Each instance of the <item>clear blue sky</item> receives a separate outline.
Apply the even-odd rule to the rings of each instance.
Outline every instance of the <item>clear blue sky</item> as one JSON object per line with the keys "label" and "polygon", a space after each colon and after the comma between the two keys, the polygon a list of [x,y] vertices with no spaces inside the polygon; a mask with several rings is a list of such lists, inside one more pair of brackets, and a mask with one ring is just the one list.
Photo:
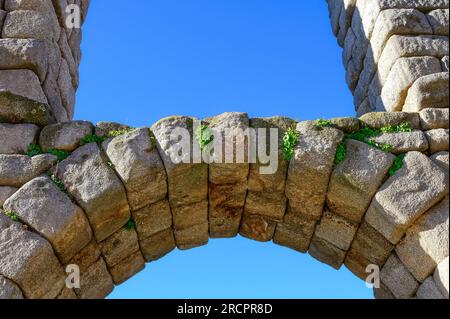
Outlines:
{"label": "clear blue sky", "polygon": [[[80,72],[81,82],[77,97],[76,118],[96,122],[102,120],[115,121],[135,126],[149,126],[157,120],[168,115],[192,115],[201,118],[229,111],[246,111],[252,117],[261,116],[286,115],[300,120],[354,115],[352,97],[345,84],[340,48],[332,34],[325,1],[273,0],[134,0],[126,1],[111,0],[107,1],[92,1],[87,22],[84,27],[83,56]],[[110,298],[372,298],[372,291],[344,267],[338,272],[310,257],[270,243],[259,243],[238,237],[234,239],[211,240],[208,246],[186,251],[176,251],[157,262],[148,264],[145,270],[114,290]]]}

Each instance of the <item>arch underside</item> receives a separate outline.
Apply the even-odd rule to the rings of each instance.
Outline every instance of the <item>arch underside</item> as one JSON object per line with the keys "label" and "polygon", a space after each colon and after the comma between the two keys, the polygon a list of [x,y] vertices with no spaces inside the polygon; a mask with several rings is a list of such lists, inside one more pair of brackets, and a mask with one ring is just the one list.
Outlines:
{"label": "arch underside", "polygon": [[[346,0],[328,1],[333,31],[342,47],[347,82],[354,95],[358,117],[298,122],[284,117],[250,118],[244,113],[227,113],[202,120],[203,128],[223,133],[227,128],[241,129],[275,128],[278,134],[275,173],[261,174],[267,166],[263,161],[224,164],[199,161],[176,163],[172,160],[179,150],[170,135],[176,127],[188,131],[190,149],[201,149],[205,137],[194,128],[194,118],[186,116],[167,117],[147,128],[131,128],[117,123],[72,121],[80,58],[81,29],[67,29],[63,21],[65,4],[79,4],[84,21],[89,1],[68,1],[0,0],[0,273],[0,298],[104,298],[119,284],[175,249],[187,250],[207,244],[210,238],[227,238],[241,235],[250,239],[278,244],[311,256],[337,269],[345,266],[363,281],[369,274],[367,266],[380,268],[381,286],[374,291],[377,298],[448,298],[449,132],[448,113],[448,0],[394,1],[374,0],[366,1]],[[66,288],[67,265],[76,265],[80,270],[81,288]],[[283,136],[292,136],[295,142],[288,148]],[[266,135],[256,130],[256,140],[265,139]]]}

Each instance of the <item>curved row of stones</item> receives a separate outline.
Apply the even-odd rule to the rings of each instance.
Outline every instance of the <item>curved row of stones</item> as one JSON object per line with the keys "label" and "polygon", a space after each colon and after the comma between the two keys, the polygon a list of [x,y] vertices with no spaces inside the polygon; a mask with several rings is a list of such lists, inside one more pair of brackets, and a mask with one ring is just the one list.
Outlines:
{"label": "curved row of stones", "polygon": [[346,71],[346,81],[354,96],[355,107],[359,115],[374,111],[396,111],[417,112],[425,108],[448,108],[449,58],[449,0],[327,0],[333,31],[337,37],[339,45],[343,47],[343,61]]}
{"label": "curved row of stones", "polygon": [[[169,136],[176,127],[187,128],[194,137],[192,117],[176,116],[162,119],[149,128],[132,129],[113,123],[68,122],[49,125],[41,129],[33,124],[0,124],[0,207],[4,207],[0,215],[0,298],[101,298],[107,296],[113,288],[144,268],[146,262],[156,261],[177,247],[183,250],[207,244],[209,238],[242,236],[264,242],[270,241],[305,253],[337,269],[344,264],[361,279],[367,278],[366,267],[373,264],[381,268],[381,287],[375,290],[376,298],[448,298],[448,252],[449,220],[448,203],[449,153],[448,108],[445,117],[434,117],[435,108],[417,113],[370,113],[359,118],[336,118],[323,128],[314,121],[297,122],[283,117],[249,119],[245,113],[227,113],[202,121],[212,129],[276,128],[279,132],[279,166],[274,174],[260,175],[261,162],[246,164],[221,164],[198,162],[174,164],[170,156],[179,150]],[[408,123],[413,131],[381,134],[374,141],[392,145],[392,154],[365,143],[343,137],[364,127],[378,128]],[[282,136],[290,127],[296,127],[298,139],[291,161],[287,161],[283,152]],[[81,273],[81,289],[68,289],[65,284],[65,265],[79,265]],[[125,129],[124,134],[79,146],[86,136],[102,136]],[[399,153],[405,153],[403,165],[394,175],[388,173]],[[345,143],[346,158],[338,164],[334,162],[339,143]],[[25,155],[30,144],[39,144],[43,152],[34,156]],[[47,150],[66,151],[68,157],[60,161]],[[198,141],[193,137],[191,147],[198,147]]]}

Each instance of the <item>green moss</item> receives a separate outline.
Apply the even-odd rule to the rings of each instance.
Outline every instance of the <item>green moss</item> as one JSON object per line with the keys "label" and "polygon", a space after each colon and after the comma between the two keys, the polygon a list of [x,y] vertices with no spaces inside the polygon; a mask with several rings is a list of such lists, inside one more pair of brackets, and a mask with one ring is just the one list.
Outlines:
{"label": "green moss", "polygon": [[294,128],[288,128],[285,133],[283,137],[283,147],[284,157],[286,161],[290,161],[292,158],[294,153],[294,149],[298,142],[299,134]]}
{"label": "green moss", "polygon": [[119,136],[135,131],[135,129],[133,128],[125,128],[127,129],[116,130],[112,130],[108,132],[107,137],[115,137]]}
{"label": "green moss", "polygon": [[67,190],[63,182],[55,175],[49,172],[48,171],[47,175],[53,182],[58,188],[58,189],[67,194]]}
{"label": "green moss", "polygon": [[132,219],[130,219],[125,225],[124,227],[125,229],[130,231],[131,230],[135,229],[136,228],[136,224],[134,220]]}
{"label": "green moss", "polygon": [[[48,151],[44,154],[50,154],[56,156],[58,161],[59,162],[65,159],[69,156],[71,155],[71,153],[66,151],[52,149]],[[26,153],[27,156],[33,157],[44,153],[39,145],[34,144],[30,144]]]}
{"label": "green moss", "polygon": [[345,142],[343,142],[338,145],[335,158],[335,164],[337,165],[341,163],[346,157],[346,147]]}
{"label": "green moss", "polygon": [[405,154],[399,154],[394,161],[393,165],[392,166],[389,170],[389,174],[390,176],[394,176],[398,170],[400,170],[403,166],[404,162]]}
{"label": "green moss", "polygon": [[332,126],[332,122],[329,120],[321,119],[317,119],[315,125],[318,127],[322,128],[326,127],[330,127]]}
{"label": "green moss", "polygon": [[210,130],[208,125],[202,124],[196,129],[194,133],[195,137],[199,144],[202,151],[214,140],[214,137]]}
{"label": "green moss", "polygon": [[62,161],[71,155],[71,152],[59,150],[58,150],[53,149],[48,151],[48,154],[51,154],[57,157],[58,161],[58,162]]}
{"label": "green moss", "polygon": [[107,164],[110,168],[115,169],[115,165],[111,162],[113,161],[107,161]]}
{"label": "green moss", "polygon": [[10,211],[5,211],[4,214],[8,217],[15,222],[21,222],[21,220],[19,216],[14,212]]}
{"label": "green moss", "polygon": [[98,136],[94,134],[91,134],[87,135],[80,140],[80,146],[83,146],[90,143],[101,143],[106,140],[106,137],[104,136]]}
{"label": "green moss", "polygon": [[27,156],[31,157],[42,154],[43,153],[41,147],[39,145],[33,144],[29,144],[28,147],[26,154]]}

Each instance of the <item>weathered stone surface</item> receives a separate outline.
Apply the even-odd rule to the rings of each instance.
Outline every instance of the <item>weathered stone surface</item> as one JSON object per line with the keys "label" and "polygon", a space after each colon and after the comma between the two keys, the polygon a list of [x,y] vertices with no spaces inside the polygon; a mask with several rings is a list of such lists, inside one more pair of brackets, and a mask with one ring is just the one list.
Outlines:
{"label": "weathered stone surface", "polygon": [[[3,24],[7,14],[7,12],[1,9],[0,9],[0,28],[4,27],[3,26]],[[1,4],[1,1],[0,3]],[[1,6],[0,7],[1,8]]]}
{"label": "weathered stone surface", "polygon": [[283,217],[285,213],[286,209],[287,200],[284,193],[276,192],[271,193],[269,192],[250,192],[250,190],[247,194],[246,201],[245,214],[258,215],[266,217],[274,220],[275,221],[282,221]]}
{"label": "weathered stone surface", "polygon": [[339,18],[339,31],[337,35],[338,43],[341,46],[343,46],[347,32],[350,27],[357,0],[344,0],[340,11]]}
{"label": "weathered stone surface", "polygon": [[93,133],[93,126],[90,122],[82,121],[72,121],[74,122],[60,123],[49,125],[43,128],[40,135],[39,139],[39,143],[43,151],[48,151],[53,149],[67,151],[71,152],[80,146],[80,140],[84,138],[84,137]]}
{"label": "weathered stone surface", "polygon": [[398,242],[412,223],[419,217],[438,202],[443,199],[448,190],[448,186],[445,174],[441,169],[423,154],[416,152],[409,152],[405,157],[403,166],[394,176],[389,178],[377,193],[374,198],[366,214],[365,218],[368,223],[394,244]]}
{"label": "weathered stone surface", "polygon": [[410,112],[418,112],[426,108],[449,108],[449,72],[441,72],[423,76],[417,79],[408,91],[405,102],[404,101],[403,111]]}
{"label": "weathered stone surface", "polygon": [[449,259],[448,257],[440,263],[437,267],[434,273],[433,278],[439,290],[444,297],[448,299],[449,297]]}
{"label": "weathered stone surface", "polygon": [[334,170],[331,177],[327,195],[327,205],[333,212],[343,217],[352,222],[359,223],[361,220],[378,188],[379,188],[393,163],[394,157],[392,154],[386,153],[361,142],[354,140],[347,140],[345,144],[346,146],[346,157],[343,162],[337,165]]}
{"label": "weathered stone surface", "polygon": [[441,59],[441,63],[442,71],[445,72],[449,72],[450,68],[450,59],[448,55],[446,56],[445,56]]}
{"label": "weathered stone surface", "polygon": [[406,235],[396,247],[396,252],[398,257],[419,282],[423,282],[426,278],[432,274],[437,265],[449,255],[449,201],[447,196],[444,200],[431,209],[415,222],[416,223],[407,230]]}
{"label": "weathered stone surface", "polygon": [[56,41],[59,39],[60,29],[56,20],[51,18],[51,16],[48,12],[44,11],[39,12],[30,10],[27,8],[24,10],[17,10],[9,12],[4,22],[2,33],[2,38],[28,38],[41,40]]}
{"label": "weathered stone surface", "polygon": [[388,300],[395,299],[395,297],[394,296],[384,284],[380,283],[380,287],[378,288],[374,288],[374,297],[375,299],[384,300]]}
{"label": "weathered stone surface", "polygon": [[325,240],[323,240],[315,236],[314,236],[311,242],[308,253],[313,257],[323,263],[327,264],[332,267],[336,269],[340,269],[344,261],[346,253],[342,250],[338,248],[334,245]]}
{"label": "weathered stone surface", "polygon": [[432,11],[427,14],[427,18],[432,28],[433,32],[433,34],[438,35],[449,35],[449,10],[448,8],[446,9],[440,9],[434,10]]}
{"label": "weathered stone surface", "polygon": [[439,289],[433,279],[433,277],[428,277],[420,286],[415,296],[419,299],[445,299],[443,295],[441,293]]}
{"label": "weathered stone surface", "polygon": [[72,203],[68,196],[60,191],[49,177],[39,177],[27,183],[5,202],[3,209],[16,213],[24,223],[30,226],[48,240],[52,245],[57,255],[63,264],[67,262],[86,245],[92,240],[92,232],[84,213],[79,207]]}
{"label": "weathered stone surface", "polygon": [[430,159],[448,174],[449,168],[449,152],[438,152],[431,156]]}
{"label": "weathered stone surface", "polygon": [[99,260],[101,253],[99,246],[95,240],[93,240],[87,245],[68,262],[68,264],[75,265],[79,267],[81,274],[88,270],[89,267]]}
{"label": "weathered stone surface", "polygon": [[106,297],[111,293],[114,288],[114,284],[105,264],[103,258],[100,258],[84,272],[80,275],[80,289],[75,289],[75,292],[80,299],[102,299]]}
{"label": "weathered stone surface", "polygon": [[449,129],[433,129],[435,130],[431,130],[424,132],[427,138],[428,139],[430,152],[433,154],[437,152],[446,151],[450,150],[449,149]]}
{"label": "weathered stone surface", "polygon": [[333,118],[330,120],[332,127],[333,127],[347,133],[357,132],[360,128],[361,124],[358,118],[352,117],[339,117],[337,118]]}
{"label": "weathered stone surface", "polygon": [[211,158],[211,163],[209,166],[209,231],[211,237],[232,237],[236,236],[239,230],[240,220],[244,209],[245,199],[247,191],[247,180],[249,169],[248,153],[249,137],[248,133],[249,121],[247,113],[229,112],[210,118],[205,119],[204,121],[214,135],[214,139],[211,145],[212,149],[208,151],[208,145],[205,151]]}
{"label": "weathered stone surface", "polygon": [[392,126],[399,125],[403,123],[409,123],[413,129],[420,129],[420,119],[418,113],[396,112],[371,112],[364,115],[360,117],[361,122],[370,127],[376,129],[380,129],[387,126]]}
{"label": "weathered stone surface", "polygon": [[0,122],[13,123],[32,123],[40,126],[44,126],[55,121],[48,107],[47,99],[42,90],[37,76],[31,70],[0,70]]}
{"label": "weathered stone surface", "polygon": [[381,281],[392,293],[397,299],[404,299],[413,297],[419,286],[417,282],[404,265],[400,261],[394,253],[389,258],[384,266],[381,271],[380,276]]}
{"label": "weathered stone surface", "polygon": [[132,213],[132,217],[136,224],[136,230],[141,241],[171,227],[172,225],[172,216],[169,203],[167,200],[162,200],[162,201],[149,205],[139,210]]}
{"label": "weathered stone surface", "polygon": [[140,241],[140,247],[145,259],[149,262],[157,260],[168,254],[176,248],[173,230],[170,228],[167,229]]}
{"label": "weathered stone surface", "polygon": [[276,226],[277,223],[269,218],[257,215],[244,214],[241,224],[240,229],[240,234],[244,237],[262,242],[267,242],[273,239]]}
{"label": "weathered stone surface", "polygon": [[422,130],[428,130],[441,128],[448,129],[449,127],[449,108],[427,108],[420,111],[420,118]]}
{"label": "weathered stone surface", "polygon": [[39,133],[39,129],[36,125],[30,124],[0,124],[0,137],[1,141],[0,148],[0,154],[24,154],[27,150],[30,144],[36,143],[36,138]]}
{"label": "weathered stone surface", "polygon": [[382,266],[385,262],[394,248],[393,245],[378,232],[365,222],[363,222],[358,230],[351,247],[346,257],[345,264],[349,270],[359,277],[363,279],[367,278],[366,267],[371,264]]}
{"label": "weathered stone surface", "polygon": [[100,249],[105,260],[107,264],[110,268],[114,266],[127,257],[139,250],[138,238],[135,230],[122,228],[104,241],[100,243]]}
{"label": "weathered stone surface", "polygon": [[138,210],[144,207],[157,202],[165,198],[167,194],[167,176],[162,162],[155,145],[153,137],[148,128],[142,128],[105,141],[102,146],[104,150],[124,184],[127,194],[129,204],[132,211]]}
{"label": "weathered stone surface", "polygon": [[381,144],[386,144],[392,146],[391,152],[394,154],[400,154],[412,151],[424,152],[428,150],[429,146],[428,139],[422,131],[417,130],[415,131],[409,132],[387,133],[383,133],[376,137],[371,139],[375,142]]}
{"label": "weathered stone surface", "polygon": [[18,188],[6,186],[0,186],[0,207],[2,207],[5,201],[15,193],[18,189]]}
{"label": "weathered stone surface", "polygon": [[357,230],[358,225],[350,222],[343,218],[329,211],[325,211],[321,219],[316,228],[315,232],[315,236],[320,239],[324,240],[332,244],[338,248],[345,251],[349,249]]}
{"label": "weathered stone surface", "polygon": [[316,220],[320,219],[325,202],[328,185],[334,162],[337,147],[342,140],[344,135],[342,132],[333,128],[323,128],[317,127],[315,122],[302,122],[296,127],[300,134],[297,145],[296,145],[293,158],[290,163],[286,185],[286,195],[293,213],[306,216],[311,219]]}
{"label": "weathered stone surface", "polygon": [[[208,165],[201,163],[200,152],[200,147],[197,140],[193,141],[194,135],[194,119],[189,117],[173,116],[159,121],[152,126],[152,130],[156,138],[158,150],[165,167],[168,178],[168,187],[169,201],[174,219],[173,223],[175,230],[175,238],[179,247],[192,248],[196,239],[199,245],[203,245],[207,242],[208,234],[208,228],[203,225],[208,223],[208,202],[207,198],[208,190]],[[184,149],[180,149],[179,140],[181,135],[185,142]],[[203,235],[198,232],[204,231]]]}
{"label": "weathered stone surface", "polygon": [[56,297],[64,285],[65,274],[49,243],[37,234],[24,230],[20,224],[15,223],[0,232],[0,274],[12,280],[19,285],[25,297],[34,299],[41,298],[52,298]]}
{"label": "weathered stone surface", "polygon": [[36,177],[42,174],[51,168],[51,167],[57,160],[56,156],[48,154],[44,154],[31,157],[24,155],[0,155],[0,185],[15,187],[19,188]]}
{"label": "weathered stone surface", "polygon": [[94,143],[90,143],[75,150],[70,157],[59,163],[56,168],[56,175],[64,184],[67,190],[76,200],[86,213],[97,240],[102,241],[119,229],[130,219],[130,213],[125,191],[121,182],[112,169],[107,165],[103,155],[98,146]]}
{"label": "weathered stone surface", "polygon": [[111,268],[110,267],[110,272],[113,280],[116,285],[119,285],[139,272],[145,268],[145,261],[140,251],[138,251],[133,254],[127,257]]}
{"label": "weathered stone surface", "polygon": [[0,275],[0,300],[11,299],[24,299],[23,295],[19,287],[14,283],[8,279]]}
{"label": "weathered stone surface", "polygon": [[69,118],[72,118],[74,113],[75,95],[75,88],[73,87],[72,80],[70,73],[69,67],[65,59],[62,58],[57,82],[59,89],[61,97],[62,103],[66,111]]}
{"label": "weathered stone surface", "polygon": [[434,57],[409,57],[407,58],[401,58],[394,64],[384,85],[380,96],[377,100],[377,110],[396,111],[402,111],[409,89],[417,79],[423,76],[441,72],[440,60]]}
{"label": "weathered stone surface", "polygon": [[273,243],[290,248],[300,252],[305,253],[308,251],[312,236],[313,236],[316,224],[316,222],[302,219],[288,211],[284,218],[283,222],[277,224],[274,236],[273,237]]}
{"label": "weathered stone surface", "polygon": [[98,122],[95,127],[95,135],[100,136],[107,136],[110,132],[115,131],[119,131],[128,130],[132,128],[130,126],[114,122]]}
{"label": "weathered stone surface", "polygon": [[67,300],[78,299],[76,294],[75,293],[73,289],[70,289],[66,287],[64,287],[57,297],[56,298],[56,299]]}

